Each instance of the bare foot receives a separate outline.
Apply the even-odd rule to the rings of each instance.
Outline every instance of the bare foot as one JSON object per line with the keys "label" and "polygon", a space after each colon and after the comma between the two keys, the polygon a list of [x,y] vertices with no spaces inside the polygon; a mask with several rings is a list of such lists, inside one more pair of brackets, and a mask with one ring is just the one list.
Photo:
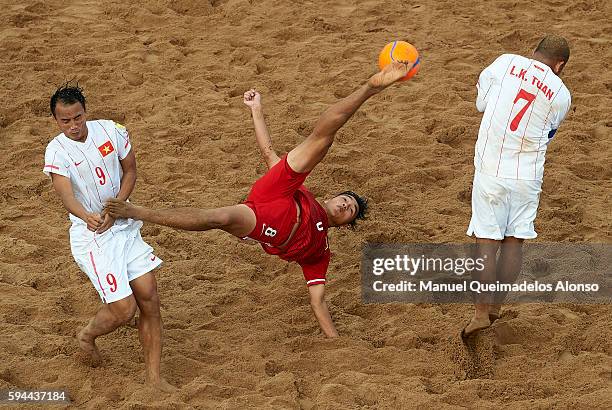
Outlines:
{"label": "bare foot", "polygon": [[406,75],[413,67],[414,63],[409,61],[394,61],[383,69],[383,70],[374,75],[369,79],[369,83],[370,87],[380,89],[384,88],[390,85]]}
{"label": "bare foot", "polygon": [[115,218],[130,218],[135,216],[136,210],[137,207],[130,203],[116,198],[109,198],[106,203],[103,211],[103,215],[109,215]]}
{"label": "bare foot", "polygon": [[85,327],[79,331],[77,335],[77,339],[79,346],[81,350],[91,361],[91,366],[95,367],[99,366],[102,362],[102,357],[95,343],[95,340],[87,335]]}
{"label": "bare foot", "polygon": [[491,305],[488,316],[491,323],[491,324],[501,317],[501,305]]}
{"label": "bare foot", "polygon": [[161,378],[160,379],[155,381],[147,380],[146,383],[149,386],[157,390],[167,393],[172,393],[177,391],[178,389],[174,386],[169,383],[165,380],[165,379]]}
{"label": "bare foot", "polygon": [[464,339],[468,337],[475,332],[486,328],[490,327],[491,323],[489,317],[479,318],[475,316],[471,320],[465,328],[461,331],[461,337]]}

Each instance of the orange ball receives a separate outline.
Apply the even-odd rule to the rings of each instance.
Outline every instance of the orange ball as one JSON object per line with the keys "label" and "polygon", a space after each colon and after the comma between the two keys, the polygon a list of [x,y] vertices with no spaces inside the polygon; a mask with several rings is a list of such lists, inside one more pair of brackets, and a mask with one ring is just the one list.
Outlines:
{"label": "orange ball", "polygon": [[407,75],[400,79],[399,81],[405,81],[413,77],[419,71],[420,65],[420,58],[417,49],[410,43],[403,41],[394,41],[387,44],[381,51],[379,55],[378,62],[379,67],[381,70],[392,62],[398,60],[415,62],[413,68],[409,71]]}

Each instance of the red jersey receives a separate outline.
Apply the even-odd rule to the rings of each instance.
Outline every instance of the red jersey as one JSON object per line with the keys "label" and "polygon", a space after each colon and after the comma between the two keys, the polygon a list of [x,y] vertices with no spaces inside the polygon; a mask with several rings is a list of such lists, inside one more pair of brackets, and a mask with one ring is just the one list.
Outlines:
{"label": "red jersey", "polygon": [[[260,242],[265,252],[278,256],[284,260],[297,262],[301,266],[308,286],[325,283],[325,278],[330,259],[330,252],[327,239],[328,219],[326,211],[316,200],[314,196],[302,183],[310,173],[296,173],[287,162],[287,156],[285,156],[254,184],[245,202],[256,214],[256,227],[247,237]],[[290,242],[284,245],[291,233],[297,221],[297,205],[300,210],[300,223]]]}

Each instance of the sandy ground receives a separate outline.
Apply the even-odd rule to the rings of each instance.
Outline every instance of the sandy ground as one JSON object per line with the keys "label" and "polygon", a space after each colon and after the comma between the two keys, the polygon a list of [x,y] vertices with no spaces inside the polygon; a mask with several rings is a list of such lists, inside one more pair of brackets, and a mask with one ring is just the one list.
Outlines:
{"label": "sandy ground", "polygon": [[[0,388],[66,388],[76,405],[89,408],[461,408],[612,408],[612,310],[606,305],[520,305],[509,307],[501,320],[464,347],[456,336],[472,311],[468,305],[362,304],[358,269],[364,242],[464,242],[469,215],[473,149],[480,118],[474,106],[476,81],[479,71],[504,52],[529,54],[539,38],[548,32],[566,35],[573,51],[563,77],[573,96],[573,108],[549,149],[537,228],[542,242],[611,242],[611,119],[612,3],[606,0],[480,1],[468,0],[410,3],[399,1],[164,0],[110,1],[0,1],[0,91]],[[48,112],[48,99],[57,85],[74,77],[87,89],[89,118],[110,118],[128,125],[137,155],[140,176],[132,200],[151,206],[173,205],[211,207],[238,203],[264,171],[241,94],[253,85],[261,90],[273,139],[279,151],[289,150],[306,136],[319,112],[338,98],[346,95],[376,70],[377,51],[394,38],[408,40],[419,48],[423,61],[418,77],[368,102],[341,132],[331,152],[306,183],[321,198],[350,187],[363,193],[373,202],[370,217],[357,231],[330,230],[333,259],[328,276],[327,299],[342,337],[325,341],[312,317],[300,269],[221,233],[186,233],[146,224],[142,234],[166,263],[157,273],[165,328],[163,375],[180,390],[168,395],[143,387],[143,363],[136,330],[126,326],[98,341],[107,361],[103,367],[89,368],[77,359],[74,333],[96,310],[100,302],[85,275],[79,271],[69,252],[67,215],[42,171],[44,147],[58,131]]]}

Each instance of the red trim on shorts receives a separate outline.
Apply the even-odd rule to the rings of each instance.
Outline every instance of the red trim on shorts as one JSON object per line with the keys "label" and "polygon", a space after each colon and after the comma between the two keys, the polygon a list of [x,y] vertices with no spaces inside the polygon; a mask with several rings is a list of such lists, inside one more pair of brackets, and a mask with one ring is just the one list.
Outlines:
{"label": "red trim on shorts", "polygon": [[52,165],[45,165],[44,168],[50,168],[58,170],[60,169],[59,167]]}
{"label": "red trim on shorts", "polygon": [[99,277],[93,257],[93,253],[91,251],[89,252],[92,265],[98,281],[100,287],[103,293],[104,297],[106,296],[105,293],[105,292],[101,284]]}
{"label": "red trim on shorts", "polygon": [[255,226],[251,232],[243,238],[241,239],[252,239],[260,243],[262,243],[261,242],[253,238],[254,233],[256,232],[258,228],[257,221],[257,214],[255,206],[253,202],[249,201],[248,202],[244,202],[242,203],[252,210],[253,213],[255,214],[256,222]]}

